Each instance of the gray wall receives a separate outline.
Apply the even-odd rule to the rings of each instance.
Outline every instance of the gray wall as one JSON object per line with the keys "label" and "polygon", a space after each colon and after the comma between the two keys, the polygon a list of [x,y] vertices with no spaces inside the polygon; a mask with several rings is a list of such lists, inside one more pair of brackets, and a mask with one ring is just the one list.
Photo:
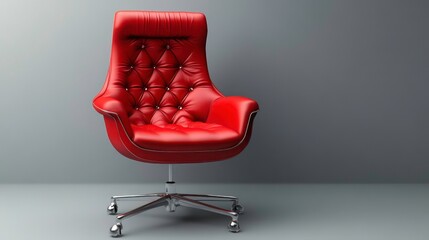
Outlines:
{"label": "gray wall", "polygon": [[121,9],[173,10],[200,11],[207,15],[209,30],[207,50],[209,66],[214,83],[227,95],[246,95],[259,101],[261,110],[256,119],[253,139],[245,152],[231,161],[177,166],[176,180],[212,182],[232,181],[249,182],[429,182],[429,115],[428,111],[429,67],[429,1],[358,0],[232,1],[228,0],[204,1],[154,1],[81,0],[67,1],[49,0],[33,1],[1,0],[0,5],[0,106],[1,110],[0,131],[0,183],[23,182],[161,182],[166,179],[166,166],[140,163],[125,159],[113,149],[108,141],[101,116],[92,110],[91,101],[103,84],[108,65],[114,11]]}

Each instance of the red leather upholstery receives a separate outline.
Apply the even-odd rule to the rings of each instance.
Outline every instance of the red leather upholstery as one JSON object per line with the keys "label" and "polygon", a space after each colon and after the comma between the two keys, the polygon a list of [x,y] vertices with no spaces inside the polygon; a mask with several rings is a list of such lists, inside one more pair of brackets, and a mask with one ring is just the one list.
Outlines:
{"label": "red leather upholstery", "polygon": [[158,163],[184,163],[213,161],[226,159],[240,153],[246,146],[251,136],[252,122],[259,105],[253,100],[242,97],[224,97],[211,82],[207,68],[205,48],[207,32],[206,18],[202,13],[171,12],[119,11],[115,16],[112,50],[108,75],[102,91],[94,98],[93,106],[99,113],[103,114],[109,138],[114,147],[125,156],[140,161]]}

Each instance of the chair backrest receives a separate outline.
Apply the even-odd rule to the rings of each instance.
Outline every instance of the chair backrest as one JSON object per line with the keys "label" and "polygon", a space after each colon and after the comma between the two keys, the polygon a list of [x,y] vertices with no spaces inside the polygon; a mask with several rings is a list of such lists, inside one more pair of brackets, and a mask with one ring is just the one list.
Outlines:
{"label": "chair backrest", "polygon": [[200,13],[176,12],[126,11],[119,11],[115,16],[111,58],[109,72],[103,89],[100,94],[120,100],[126,109],[130,123],[138,125],[147,124],[164,125],[206,120],[211,102],[222,95],[213,85],[210,79],[207,67],[205,48],[207,33],[207,26],[205,16]]}

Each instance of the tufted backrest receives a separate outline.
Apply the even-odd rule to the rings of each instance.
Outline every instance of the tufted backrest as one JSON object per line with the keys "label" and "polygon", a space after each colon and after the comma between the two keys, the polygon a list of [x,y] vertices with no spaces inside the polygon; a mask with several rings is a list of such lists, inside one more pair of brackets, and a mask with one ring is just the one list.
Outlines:
{"label": "tufted backrest", "polygon": [[141,125],[146,124],[162,125],[169,124],[179,124],[194,121],[205,121],[207,117],[209,108],[212,101],[221,96],[217,89],[213,86],[208,73],[205,50],[207,27],[205,16],[201,13],[167,12],[119,11],[115,16],[111,57],[108,77],[100,95],[117,99],[121,101],[127,112],[131,124]]}

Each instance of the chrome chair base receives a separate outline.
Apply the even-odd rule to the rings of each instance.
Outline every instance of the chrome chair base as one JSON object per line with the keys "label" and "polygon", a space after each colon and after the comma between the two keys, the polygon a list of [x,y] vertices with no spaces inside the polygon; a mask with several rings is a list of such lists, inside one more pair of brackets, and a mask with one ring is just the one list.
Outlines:
{"label": "chrome chair base", "polygon": [[[111,237],[118,237],[122,236],[122,231],[123,227],[122,220],[126,219],[151,209],[163,206],[170,212],[174,212],[176,208],[180,206],[198,209],[215,213],[231,217],[231,221],[228,226],[229,231],[235,233],[239,232],[240,228],[238,220],[239,214],[243,213],[244,209],[239,203],[238,198],[233,196],[214,195],[202,194],[191,194],[175,193],[175,189],[174,182],[166,182],[166,193],[154,193],[137,195],[133,195],[111,196],[112,201],[107,208],[107,212],[112,215],[116,215],[118,211],[118,207],[117,202],[123,200],[135,200],[147,198],[155,198],[155,199],[137,208],[125,213],[122,213],[116,216],[117,221],[110,229]],[[231,201],[232,203],[231,210],[226,209],[206,203],[209,201]]]}

